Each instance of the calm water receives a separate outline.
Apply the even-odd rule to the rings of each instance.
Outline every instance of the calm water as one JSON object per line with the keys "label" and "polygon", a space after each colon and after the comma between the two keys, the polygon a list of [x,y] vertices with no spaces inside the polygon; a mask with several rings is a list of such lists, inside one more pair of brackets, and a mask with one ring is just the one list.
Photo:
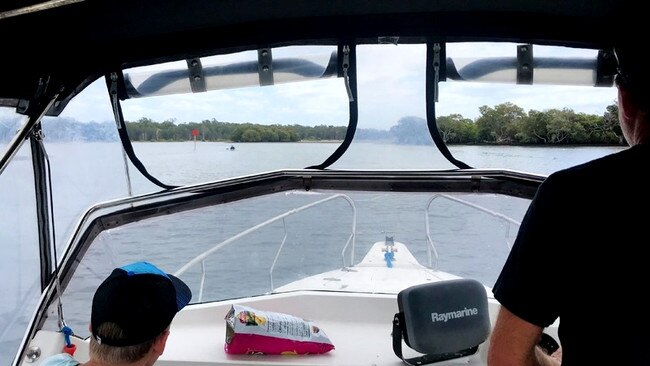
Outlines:
{"label": "calm water", "polygon": [[[190,258],[215,243],[248,227],[302,203],[304,198],[290,198],[280,204],[274,199],[242,202],[229,211],[227,206],[182,215],[173,219],[163,219],[105,233],[98,238],[97,257],[103,260],[93,281],[79,284],[78,293],[90,294],[107,271],[125,258],[141,257],[165,264],[170,257]],[[5,279],[0,286],[5,298],[0,304],[0,364],[7,364],[13,357],[13,352],[24,331],[24,323],[31,315],[39,293],[37,236],[35,230],[34,192],[31,183],[31,164],[28,146],[21,151],[0,178],[0,247],[4,254],[0,274]],[[236,144],[234,151],[227,150],[228,143],[135,143],[136,151],[151,173],[167,184],[190,184],[285,168],[301,168],[324,161],[339,145],[334,143]],[[120,147],[115,143],[88,144],[82,143],[46,144],[52,167],[52,181],[54,193],[56,232],[59,254],[81,213],[94,203],[124,196],[129,192]],[[478,168],[505,168],[545,174],[621,150],[617,147],[549,148],[453,146],[449,149],[456,158]],[[398,238],[415,244],[414,255],[424,259],[420,202],[427,197],[399,197],[357,194],[354,198],[360,208],[357,259],[372,241],[381,239],[381,231],[401,231]],[[454,168],[431,146],[407,146],[373,143],[353,144],[345,157],[331,167],[339,169],[447,169]],[[237,280],[241,275],[228,257],[237,258],[257,241],[278,236],[278,228],[272,228],[261,237],[252,238],[230,253],[224,252],[220,262],[210,269],[228,285],[213,285],[213,291],[225,297],[241,295]],[[487,255],[464,250],[452,241],[441,265],[452,267],[463,260],[471,268],[480,270],[463,275],[493,278],[501,264]],[[489,222],[478,228],[471,226],[470,213],[459,214],[456,221],[443,221],[456,215],[438,215],[432,212],[431,220],[450,229],[449,237],[463,233],[483,240],[490,228],[499,226]],[[328,257],[328,253],[340,253],[340,248],[321,252],[321,264],[293,271],[278,272],[278,282],[340,266],[340,255]],[[319,236],[326,243],[332,235],[339,243],[346,233],[331,229],[348,224],[346,206],[332,205],[330,222],[322,222],[324,229]],[[137,194],[160,190],[139,175],[131,165],[130,191]],[[81,325],[87,320],[87,309],[76,309],[71,304],[67,309],[68,317]],[[527,202],[498,207],[517,217],[523,215]],[[257,293],[267,289],[268,271],[245,276],[259,276],[261,285]],[[250,250],[246,258],[253,263],[268,257]],[[292,247],[298,259],[313,256],[313,252],[300,252],[302,247]],[[213,232],[207,235],[194,229],[212,224]],[[181,252],[173,246],[185,245],[190,240],[194,246]],[[318,221],[307,215],[305,222],[297,221],[296,226]],[[196,285],[196,274],[189,273],[186,280]],[[156,248],[146,244],[153,242],[162,244]],[[213,220],[198,225],[196,220]],[[284,267],[295,269],[293,261]],[[502,249],[498,256],[499,261],[505,254]],[[502,205],[488,201],[481,204]],[[385,200],[392,200],[386,209]],[[418,232],[410,238],[409,232]]]}

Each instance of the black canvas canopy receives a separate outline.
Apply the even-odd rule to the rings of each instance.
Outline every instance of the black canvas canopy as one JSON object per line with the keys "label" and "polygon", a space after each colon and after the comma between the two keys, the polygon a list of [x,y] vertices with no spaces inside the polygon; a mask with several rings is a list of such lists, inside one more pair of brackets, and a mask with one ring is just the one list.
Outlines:
{"label": "black canvas canopy", "polygon": [[0,6],[0,33],[4,42],[0,66],[0,105],[27,108],[30,101],[45,88],[51,93],[58,92],[58,101],[48,114],[57,115],[72,96],[98,77],[112,71],[126,67],[214,54],[292,44],[336,44],[344,40],[350,43],[378,43],[378,37],[399,37],[399,43],[431,41],[501,41],[601,48],[608,47],[621,37],[620,24],[634,24],[626,19],[626,14],[635,12],[630,1],[592,0],[545,0],[541,1],[495,0],[460,1],[444,0],[305,1],[301,0],[192,0],[55,0],[44,2],[29,0],[3,2]]}

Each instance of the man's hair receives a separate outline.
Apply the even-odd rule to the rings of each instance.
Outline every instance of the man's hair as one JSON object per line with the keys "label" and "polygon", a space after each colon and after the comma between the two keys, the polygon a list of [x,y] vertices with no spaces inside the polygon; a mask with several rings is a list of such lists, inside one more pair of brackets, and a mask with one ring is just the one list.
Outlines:
{"label": "man's hair", "polygon": [[[155,341],[155,340],[163,334],[142,343],[130,346],[111,346],[97,342],[94,337],[90,337],[90,358],[107,364],[126,363],[133,363],[142,359],[151,349]],[[124,337],[124,330],[114,323],[106,322],[98,327],[98,331],[103,335],[116,339],[120,339]]]}
{"label": "man's hair", "polygon": [[647,65],[647,58],[642,46],[638,45],[626,44],[614,48],[618,64],[618,72],[616,76],[616,83],[627,90],[630,94],[635,104],[646,112],[650,111],[650,69]]}

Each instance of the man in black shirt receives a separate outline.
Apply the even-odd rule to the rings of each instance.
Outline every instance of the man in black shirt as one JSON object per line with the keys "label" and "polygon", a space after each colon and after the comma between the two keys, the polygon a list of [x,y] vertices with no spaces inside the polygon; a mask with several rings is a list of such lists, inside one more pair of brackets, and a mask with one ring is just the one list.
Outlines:
{"label": "man in black shirt", "polygon": [[[650,307],[644,294],[650,283],[645,246],[650,243],[650,181],[646,180],[650,173],[650,62],[644,62],[640,48],[623,46],[615,49],[619,67],[616,83],[618,90],[619,121],[626,140],[631,147],[621,152],[551,174],[540,187],[527,212],[507,261],[493,289],[495,297],[502,305],[490,341],[488,364],[492,366],[507,365],[560,365],[566,366],[579,365],[650,365]],[[549,356],[537,345],[544,329],[560,318],[558,331],[561,347],[558,358]]]}

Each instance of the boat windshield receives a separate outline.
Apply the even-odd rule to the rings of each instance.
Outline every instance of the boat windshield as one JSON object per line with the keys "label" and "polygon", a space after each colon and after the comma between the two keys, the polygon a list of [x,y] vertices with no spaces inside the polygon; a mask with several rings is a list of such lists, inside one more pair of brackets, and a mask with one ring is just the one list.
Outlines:
{"label": "boat windshield", "polygon": [[[155,263],[166,271],[177,275],[191,287],[193,293],[192,304],[303,290],[342,292],[395,294],[412,282],[431,280],[442,272],[479,280],[490,287],[506,258],[529,200],[499,195],[471,194],[358,192],[346,191],[288,191],[136,222],[101,232],[88,247],[63,294],[67,324],[80,336],[87,336],[88,307],[95,289],[116,266],[133,261],[144,260]],[[394,256],[388,260],[382,251],[372,252],[376,244],[396,246]],[[56,317],[50,317],[46,328],[56,330]]]}

